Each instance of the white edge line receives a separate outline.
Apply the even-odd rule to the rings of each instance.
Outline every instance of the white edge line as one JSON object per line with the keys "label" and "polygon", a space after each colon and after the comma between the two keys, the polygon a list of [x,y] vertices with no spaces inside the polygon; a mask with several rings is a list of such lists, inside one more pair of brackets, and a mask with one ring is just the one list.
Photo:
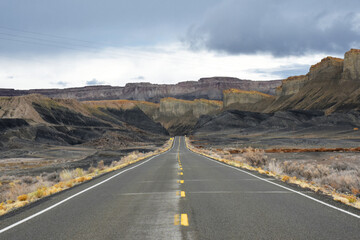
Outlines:
{"label": "white edge line", "polygon": [[236,170],[247,174],[261,180],[266,182],[277,186],[287,190],[293,192],[302,196],[329,207],[357,218],[360,219],[360,216],[356,214],[350,212],[334,206],[330,204],[324,202],[312,197],[305,194],[292,189],[273,182],[255,175],[241,169],[222,163],[218,161],[204,156],[200,154],[196,153],[192,151],[186,147],[189,151],[202,157],[206,159],[214,162],[227,167],[232,168]]}
{"label": "white edge line", "polygon": [[11,225],[0,230],[0,234],[15,227],[32,219],[66,202],[75,197],[92,189],[126,172],[144,164],[148,162],[154,158],[164,154],[170,151],[174,148],[175,144],[175,138],[174,141],[172,148],[168,150],[167,151],[152,157],[145,161],[137,165],[124,170],[100,182],[77,193],[53,205],[41,211],[34,214],[15,223]]}

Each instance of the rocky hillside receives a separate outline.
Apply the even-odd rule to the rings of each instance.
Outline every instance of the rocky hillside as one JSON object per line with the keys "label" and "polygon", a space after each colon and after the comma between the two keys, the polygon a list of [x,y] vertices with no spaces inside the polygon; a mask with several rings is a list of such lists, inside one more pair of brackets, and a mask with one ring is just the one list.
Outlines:
{"label": "rocky hillside", "polygon": [[0,89],[0,96],[17,96],[29,94],[41,94],[52,98],[69,99],[75,99],[80,101],[101,100],[112,100],[119,99],[138,100],[154,102],[159,102],[161,98],[171,97],[188,100],[192,100],[201,98],[213,100],[222,100],[222,91],[231,88],[236,88],[251,91],[257,91],[269,94],[275,94],[276,87],[277,87],[281,84],[281,80],[267,81],[261,81],[241,80],[236,78],[222,77],[215,77],[211,78],[203,78],[197,81],[191,81],[181,82],[177,84],[162,84],[140,83],[129,83],[124,87],[100,86],[91,86],[79,88],[57,89],[40,89],[26,90]]}
{"label": "rocky hillside", "polygon": [[96,147],[122,147],[141,144],[142,142],[163,141],[167,138],[168,132],[160,124],[155,122],[136,105],[132,103],[122,103],[115,106],[114,103],[103,104],[85,103],[70,99],[52,99],[39,95],[25,95],[27,96],[9,97],[0,97],[0,129],[1,133],[0,142],[0,148],[11,149],[23,144],[27,145],[38,144],[72,145],[77,144],[90,144]]}
{"label": "rocky hillside", "polygon": [[236,89],[230,89],[228,90],[224,90],[223,93],[224,97],[223,102],[223,109],[234,109],[246,111],[261,112],[270,104],[275,100],[275,96],[255,91],[247,91]]}
{"label": "rocky hillside", "polygon": [[282,81],[282,85],[277,90],[277,99],[264,110],[267,112],[274,112],[282,110],[298,109],[299,110],[322,110],[328,113],[336,111],[346,111],[360,109],[360,75],[359,71],[360,67],[360,50],[353,49],[345,53],[344,59],[329,57],[323,59],[318,63],[310,67],[309,74],[302,76],[292,77]]}
{"label": "rocky hillside", "polygon": [[160,100],[160,106],[159,111],[154,117],[154,121],[160,122],[172,135],[179,135],[188,134],[196,123],[199,117],[203,115],[212,115],[217,113],[221,111],[223,103],[220,101],[201,99],[196,99],[193,101],[171,98],[165,98]]}

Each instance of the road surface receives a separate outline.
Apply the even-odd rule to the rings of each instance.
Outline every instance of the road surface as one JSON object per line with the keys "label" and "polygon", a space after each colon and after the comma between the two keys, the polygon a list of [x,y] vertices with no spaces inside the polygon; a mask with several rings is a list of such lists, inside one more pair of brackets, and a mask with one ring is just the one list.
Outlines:
{"label": "road surface", "polygon": [[[331,206],[324,205],[323,200],[313,193],[298,189],[292,190],[272,183],[279,184],[276,180],[255,176],[190,152],[185,145],[184,138],[177,137],[171,150],[160,155],[104,176],[59,194],[6,218],[0,219],[0,239],[167,239],[325,239],[360,239],[360,225],[359,212],[350,210],[328,200]],[[297,193],[300,192],[316,199],[310,199]]]}

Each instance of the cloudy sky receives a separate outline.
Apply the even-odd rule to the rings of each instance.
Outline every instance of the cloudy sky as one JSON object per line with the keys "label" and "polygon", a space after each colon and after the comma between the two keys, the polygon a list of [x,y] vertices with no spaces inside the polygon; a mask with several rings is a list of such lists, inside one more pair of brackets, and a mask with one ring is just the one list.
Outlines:
{"label": "cloudy sky", "polygon": [[340,57],[351,48],[360,48],[360,5],[357,0],[328,0],[324,1],[294,0],[146,0],[0,0],[0,88],[13,88],[17,89],[77,87],[98,84],[122,86],[129,82],[173,83],[213,76],[230,76],[244,79],[261,80],[280,79],[291,75],[306,74],[310,66],[328,55]]}

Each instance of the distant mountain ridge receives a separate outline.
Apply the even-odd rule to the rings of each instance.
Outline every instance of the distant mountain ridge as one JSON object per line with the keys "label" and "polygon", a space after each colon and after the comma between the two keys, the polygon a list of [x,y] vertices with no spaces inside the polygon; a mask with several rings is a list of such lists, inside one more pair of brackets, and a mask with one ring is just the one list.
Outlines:
{"label": "distant mountain ridge", "polygon": [[119,87],[106,85],[96,86],[89,86],[77,88],[55,89],[34,89],[28,90],[0,89],[0,96],[18,96],[32,94],[41,94],[48,97],[63,99],[75,99],[81,101],[108,100],[115,100],[119,99],[136,100],[155,102],[160,102],[160,99],[170,97],[187,100],[192,100],[201,98],[213,100],[223,100],[223,90],[234,88],[250,91],[258,91],[268,94],[275,95],[276,90],[281,84],[281,80],[260,81],[244,80],[228,77],[212,77],[210,78],[202,78],[197,81],[190,81],[180,82],[176,84],[154,84],[146,82],[138,83],[129,83],[124,86],[126,87]]}

